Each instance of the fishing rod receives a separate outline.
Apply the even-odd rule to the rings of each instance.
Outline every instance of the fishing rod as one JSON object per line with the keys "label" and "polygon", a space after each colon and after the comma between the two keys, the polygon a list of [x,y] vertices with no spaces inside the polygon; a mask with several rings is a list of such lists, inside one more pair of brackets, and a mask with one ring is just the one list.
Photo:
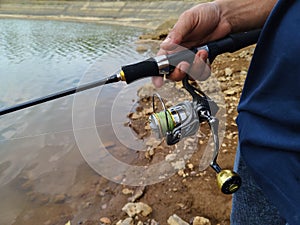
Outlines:
{"label": "fishing rod", "polygon": [[139,79],[154,76],[166,76],[170,74],[178,63],[182,61],[193,62],[195,53],[202,49],[208,51],[208,58],[211,63],[219,55],[228,52],[234,52],[245,47],[256,43],[260,33],[260,29],[247,32],[232,34],[222,39],[208,43],[202,46],[177,52],[172,54],[153,57],[140,62],[124,66],[122,66],[120,72],[103,79],[71,88],[48,95],[11,106],[0,110],[0,116],[7,114],[56,99],[60,98],[107,84],[114,83],[121,81],[124,81],[129,84]]}

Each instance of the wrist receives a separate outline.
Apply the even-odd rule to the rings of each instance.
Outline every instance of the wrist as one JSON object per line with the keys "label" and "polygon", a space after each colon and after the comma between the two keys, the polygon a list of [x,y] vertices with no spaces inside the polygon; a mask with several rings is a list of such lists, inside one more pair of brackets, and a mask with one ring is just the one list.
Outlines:
{"label": "wrist", "polygon": [[215,0],[214,3],[218,8],[220,12],[220,20],[224,22],[230,28],[231,32],[236,32],[245,31],[258,28],[261,28],[264,24],[268,16],[275,4],[276,0],[242,0],[244,1],[238,0]]}

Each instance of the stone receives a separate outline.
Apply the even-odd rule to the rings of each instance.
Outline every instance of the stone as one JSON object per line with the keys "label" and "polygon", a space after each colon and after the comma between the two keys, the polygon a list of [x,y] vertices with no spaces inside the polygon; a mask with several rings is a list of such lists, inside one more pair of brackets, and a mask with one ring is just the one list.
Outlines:
{"label": "stone", "polygon": [[151,137],[146,141],[145,145],[146,143],[146,146],[150,146],[154,148],[158,147],[161,143],[162,141],[163,140],[158,140],[153,137]]}
{"label": "stone", "polygon": [[28,191],[33,189],[34,184],[32,180],[29,180],[27,181],[21,185],[21,189],[25,191]]}
{"label": "stone", "polygon": [[123,221],[121,220],[116,223],[116,225],[133,225],[134,223],[133,219],[129,217],[129,218],[124,219]]}
{"label": "stone", "polygon": [[134,120],[141,118],[143,116],[139,113],[132,113],[130,116],[131,119]]}
{"label": "stone", "polygon": [[231,68],[225,68],[225,75],[228,76],[232,75],[233,72]]}
{"label": "stone", "polygon": [[149,225],[159,225],[159,223],[153,219],[151,219],[151,222],[150,220]]}
{"label": "stone", "polygon": [[194,167],[195,166],[191,163],[188,163],[187,166],[191,171]]}
{"label": "stone", "polygon": [[223,92],[227,95],[231,95],[236,94],[236,90],[232,89],[230,89]]}
{"label": "stone", "polygon": [[64,194],[58,194],[54,196],[53,201],[55,204],[59,204],[64,203],[66,199],[66,195]]}
{"label": "stone", "polygon": [[145,217],[149,215],[152,211],[152,208],[148,205],[144,203],[140,202],[136,203],[127,203],[122,209],[122,211],[126,212],[128,216],[133,217],[136,215],[140,214]]}
{"label": "stone", "polygon": [[186,169],[185,168],[185,161],[183,159],[179,159],[179,160],[175,162],[171,162],[172,167],[176,170]]}
{"label": "stone", "polygon": [[133,190],[126,188],[125,187],[122,191],[122,193],[126,195],[132,194],[135,192]]}
{"label": "stone", "polygon": [[101,219],[100,217],[100,222],[106,224],[111,224],[111,220],[107,217],[102,217]]}
{"label": "stone", "polygon": [[172,153],[167,155],[166,154],[165,160],[168,162],[174,161],[176,159],[177,155],[178,154]]}
{"label": "stone", "polygon": [[180,217],[175,214],[174,214],[168,218],[167,223],[170,225],[189,225],[189,223],[188,223],[180,218]]}
{"label": "stone", "polygon": [[134,191],[133,196],[128,198],[128,201],[133,202],[134,202],[143,196],[145,190],[145,186],[141,186],[137,188],[136,187],[135,193]]}
{"label": "stone", "polygon": [[196,216],[193,221],[192,225],[211,225],[211,224],[210,220],[204,217]]}
{"label": "stone", "polygon": [[142,99],[142,98],[151,97],[153,95],[155,88],[153,84],[147,84],[145,85],[138,90],[137,93],[138,97]]}
{"label": "stone", "polygon": [[145,52],[149,49],[147,47],[142,45],[138,45],[136,48],[137,53],[138,52],[142,52],[140,53]]}

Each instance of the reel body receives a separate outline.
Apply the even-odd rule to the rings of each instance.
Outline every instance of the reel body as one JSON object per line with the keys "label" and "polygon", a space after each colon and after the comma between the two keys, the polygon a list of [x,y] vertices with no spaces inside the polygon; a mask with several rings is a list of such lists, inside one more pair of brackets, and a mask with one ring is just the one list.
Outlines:
{"label": "reel body", "polygon": [[177,105],[160,112],[152,114],[149,119],[151,128],[159,139],[166,137],[166,141],[168,145],[172,145],[177,143],[184,137],[191,136],[195,134],[198,130],[200,125],[198,116],[194,108],[194,103],[189,101],[185,101]]}
{"label": "reel body", "polygon": [[[167,108],[161,98],[157,93],[153,95],[153,113],[149,118],[151,130],[156,134],[156,137],[160,139],[165,138],[168,145],[174,145],[182,139],[196,134],[201,122],[207,122],[210,127],[214,142],[214,151],[213,158],[210,165],[217,174],[217,180],[218,186],[224,194],[231,194],[237,191],[241,185],[241,179],[238,174],[230,170],[222,170],[217,162],[217,158],[219,150],[219,142],[218,131],[219,121],[215,116],[219,108],[216,103],[212,100],[200,90],[193,86],[188,81],[188,77],[183,78],[183,87],[190,93],[193,98],[193,101],[185,101],[171,107]],[[159,112],[155,112],[155,97],[157,97],[163,106],[163,110]]]}

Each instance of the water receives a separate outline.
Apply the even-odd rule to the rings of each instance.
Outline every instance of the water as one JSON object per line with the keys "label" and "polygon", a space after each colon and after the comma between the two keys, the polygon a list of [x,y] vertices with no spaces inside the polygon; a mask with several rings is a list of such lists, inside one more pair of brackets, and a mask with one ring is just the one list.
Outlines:
{"label": "water", "polygon": [[[151,53],[138,54],[134,42],[143,30],[135,28],[78,23],[50,21],[14,20],[2,19],[0,23],[0,108],[10,106],[34,98],[42,96],[87,82],[103,78],[118,70],[121,65],[143,59]],[[96,176],[86,165],[79,152],[73,132],[72,119],[74,96],[67,97],[0,117],[0,224],[47,224],[51,224],[56,217],[61,219],[61,205],[55,205],[55,196],[59,195],[68,196],[70,215],[74,216],[73,210],[78,211],[78,206],[74,206],[74,201],[70,193],[76,195],[82,186],[75,186],[79,181],[89,176]],[[83,93],[84,99],[78,103],[82,108],[91,107],[96,104],[97,111],[95,122],[97,126],[101,127],[109,126],[110,107],[117,93],[124,88],[124,84],[115,84],[100,90],[96,89]],[[87,124],[81,120],[80,129],[85,129],[95,124]],[[127,109],[124,105],[124,112],[120,113],[120,118],[126,118]],[[110,136],[114,130],[110,129],[102,135]],[[48,215],[43,214],[38,210],[49,210]],[[88,102],[96,96],[97,102]],[[129,94],[128,98],[133,99],[136,97]],[[77,175],[79,170],[82,176]]]}

